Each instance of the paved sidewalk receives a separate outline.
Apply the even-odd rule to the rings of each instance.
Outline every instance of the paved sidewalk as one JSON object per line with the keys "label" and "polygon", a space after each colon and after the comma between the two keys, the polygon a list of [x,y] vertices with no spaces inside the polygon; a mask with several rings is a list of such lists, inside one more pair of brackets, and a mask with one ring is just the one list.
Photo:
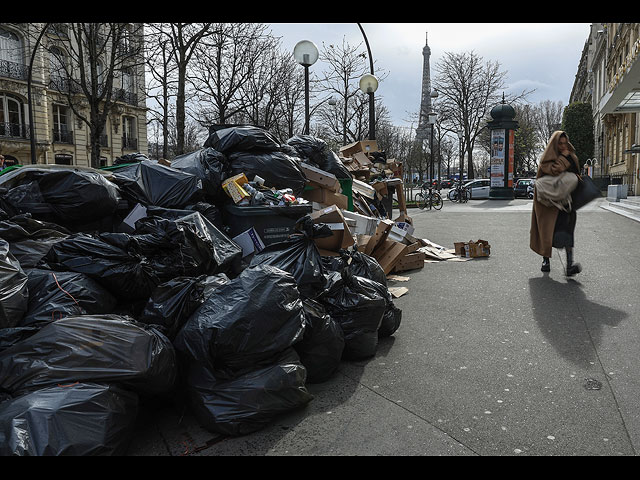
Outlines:
{"label": "paved sidewalk", "polygon": [[132,442],[129,455],[561,455],[635,455],[640,449],[640,307],[638,296],[640,223],[592,205],[577,214],[575,257],[583,265],[583,272],[570,280],[563,275],[564,252],[553,250],[551,273],[540,273],[541,259],[528,248],[531,201],[477,200],[463,206],[446,203],[441,211],[411,211],[417,235],[452,249],[454,241],[485,239],[491,243],[491,257],[463,262],[426,263],[423,270],[409,272],[408,293],[395,301],[403,311],[402,325],[393,337],[381,341],[377,355],[367,361],[342,362],[339,372],[328,382],[307,386],[316,398],[305,408],[282,416],[260,432],[237,438],[224,438],[203,430],[189,413],[170,402],[143,407],[136,436]]}

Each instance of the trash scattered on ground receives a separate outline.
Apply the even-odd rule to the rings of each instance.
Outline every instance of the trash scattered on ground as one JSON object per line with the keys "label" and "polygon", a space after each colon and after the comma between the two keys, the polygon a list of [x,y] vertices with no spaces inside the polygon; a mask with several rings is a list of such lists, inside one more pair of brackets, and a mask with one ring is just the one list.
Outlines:
{"label": "trash scattered on ground", "polygon": [[467,242],[454,242],[455,254],[464,257],[468,258],[487,257],[490,255],[490,246],[487,240],[479,240],[476,242],[471,241]]}
{"label": "trash scattered on ground", "polygon": [[[124,155],[104,169],[42,165],[15,168],[0,175],[0,453],[6,455],[123,454],[140,404],[139,399],[180,392],[202,426],[221,435],[244,435],[265,427],[278,414],[302,407],[314,399],[304,384],[324,382],[333,376],[343,361],[375,357],[380,339],[401,332],[402,310],[393,303],[410,289],[391,284],[410,280],[398,273],[420,270],[429,262],[468,260],[452,250],[417,237],[403,197],[402,163],[386,157],[374,141],[355,142],[334,153],[322,139],[299,134],[283,142],[262,128],[251,126],[226,126],[213,130],[201,149],[167,160],[154,161],[139,153]],[[400,215],[391,219],[393,194],[397,195]]]}

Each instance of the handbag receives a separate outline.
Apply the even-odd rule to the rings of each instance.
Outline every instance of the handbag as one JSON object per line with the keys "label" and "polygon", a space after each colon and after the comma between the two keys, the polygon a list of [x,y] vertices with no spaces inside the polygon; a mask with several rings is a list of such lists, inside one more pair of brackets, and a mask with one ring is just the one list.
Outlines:
{"label": "handbag", "polygon": [[580,177],[580,180],[576,188],[572,193],[573,201],[573,209],[577,210],[594,200],[594,199],[602,197],[602,195],[599,189],[590,177],[585,175]]}

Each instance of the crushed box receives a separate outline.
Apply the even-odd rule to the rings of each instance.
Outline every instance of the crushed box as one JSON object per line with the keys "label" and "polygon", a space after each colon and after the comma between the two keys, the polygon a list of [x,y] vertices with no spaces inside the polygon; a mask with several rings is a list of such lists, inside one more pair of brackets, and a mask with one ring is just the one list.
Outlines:
{"label": "crushed box", "polygon": [[490,245],[487,240],[479,240],[476,242],[471,241],[467,242],[455,242],[454,245],[456,255],[469,258],[486,257],[490,255]]}
{"label": "crushed box", "polygon": [[352,246],[355,242],[352,234],[340,208],[335,205],[314,212],[310,215],[314,223],[324,223],[333,231],[333,235],[329,237],[313,239],[317,248],[336,252],[344,248]]}

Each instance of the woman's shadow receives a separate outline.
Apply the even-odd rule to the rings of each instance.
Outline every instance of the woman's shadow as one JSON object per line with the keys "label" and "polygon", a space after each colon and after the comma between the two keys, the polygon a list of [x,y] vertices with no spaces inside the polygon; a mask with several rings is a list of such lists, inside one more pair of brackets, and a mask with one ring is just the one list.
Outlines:
{"label": "woman's shadow", "polygon": [[588,298],[582,289],[582,283],[569,278],[566,282],[560,282],[553,279],[546,272],[543,276],[529,279],[529,289],[532,301],[532,309],[535,321],[546,338],[559,354],[576,365],[588,368],[592,362],[597,362],[597,349],[601,341],[604,326],[613,327],[628,316],[626,312],[605,306],[594,302]]}

